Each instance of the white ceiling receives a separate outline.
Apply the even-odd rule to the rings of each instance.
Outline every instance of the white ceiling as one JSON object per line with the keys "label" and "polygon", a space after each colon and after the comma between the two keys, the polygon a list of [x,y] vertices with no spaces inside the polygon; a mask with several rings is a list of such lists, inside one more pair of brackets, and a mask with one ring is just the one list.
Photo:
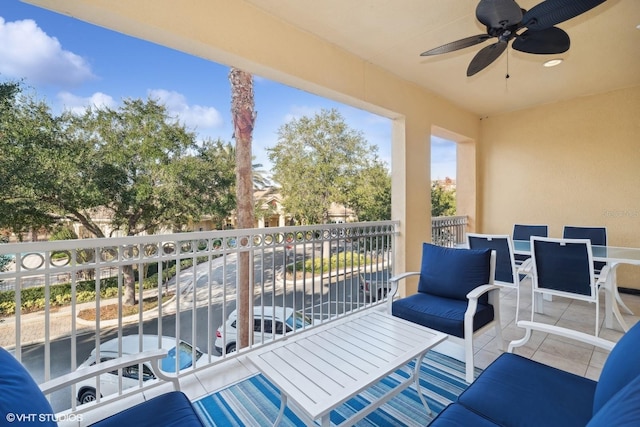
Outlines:
{"label": "white ceiling", "polygon": [[[458,51],[433,57],[419,57],[421,52],[454,40],[485,33],[485,28],[476,20],[475,11],[478,0],[246,0],[268,13],[332,43],[370,62],[428,89],[481,116],[485,116],[632,86],[640,85],[640,10],[640,0],[609,0],[584,14],[558,25],[568,33],[571,39],[571,49],[562,55],[531,55],[509,49],[491,65],[471,78],[466,76],[467,66],[477,51],[495,40]],[[544,68],[541,63],[555,57],[565,58],[561,65],[553,68]],[[518,5],[528,10],[543,0],[518,0]]]}

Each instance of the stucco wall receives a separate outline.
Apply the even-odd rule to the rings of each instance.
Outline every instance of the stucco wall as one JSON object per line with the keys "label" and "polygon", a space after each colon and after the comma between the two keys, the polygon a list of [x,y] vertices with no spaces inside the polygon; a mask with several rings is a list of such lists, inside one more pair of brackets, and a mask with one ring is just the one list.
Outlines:
{"label": "stucco wall", "polygon": [[[550,236],[561,237],[563,225],[607,226],[609,245],[640,247],[640,86],[604,94],[595,95],[483,119],[481,123],[481,142],[478,146],[478,172],[479,230],[488,233],[510,233],[514,223],[548,224]],[[640,267],[621,267],[618,281],[622,286],[640,288]]]}

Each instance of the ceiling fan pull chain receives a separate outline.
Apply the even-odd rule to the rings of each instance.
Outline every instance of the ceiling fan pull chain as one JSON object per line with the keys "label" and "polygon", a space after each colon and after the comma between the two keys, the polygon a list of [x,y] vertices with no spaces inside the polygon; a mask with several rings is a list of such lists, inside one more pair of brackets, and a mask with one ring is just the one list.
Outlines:
{"label": "ceiling fan pull chain", "polygon": [[509,71],[509,52],[507,49],[506,56],[506,68],[507,68],[505,76],[505,92],[508,92],[508,84],[510,76]]}

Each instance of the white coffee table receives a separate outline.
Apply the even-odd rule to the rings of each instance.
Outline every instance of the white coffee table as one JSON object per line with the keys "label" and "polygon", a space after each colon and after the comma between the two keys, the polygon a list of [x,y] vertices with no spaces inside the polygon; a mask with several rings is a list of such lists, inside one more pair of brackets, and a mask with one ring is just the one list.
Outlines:
{"label": "white coffee table", "polygon": [[422,359],[428,350],[446,339],[447,335],[392,316],[376,308],[370,308],[304,331],[267,346],[263,350],[250,355],[249,359],[281,391],[281,407],[274,426],[280,423],[287,405],[308,425],[314,425],[314,420],[321,420],[321,426],[330,426],[330,412],[342,404],[415,358],[416,366],[411,376],[379,399],[339,425],[351,425],[364,417],[414,383],[428,414],[432,412],[421,392],[419,382],[419,371]]}

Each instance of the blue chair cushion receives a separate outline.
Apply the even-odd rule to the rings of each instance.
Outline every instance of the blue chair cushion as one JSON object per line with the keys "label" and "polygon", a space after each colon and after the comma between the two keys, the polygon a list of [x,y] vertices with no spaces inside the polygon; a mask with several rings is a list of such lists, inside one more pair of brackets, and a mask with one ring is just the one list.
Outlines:
{"label": "blue chair cushion", "polygon": [[620,390],[626,386],[630,381],[640,375],[640,365],[639,361],[640,353],[640,322],[638,322],[619,340],[610,353],[603,367],[595,393],[593,411],[594,415]]}
{"label": "blue chair cushion", "polygon": [[[418,287],[418,292],[426,293],[443,297],[466,301],[466,295],[476,287],[489,283],[491,268],[490,270],[491,249],[476,250],[447,248],[425,243],[423,245],[422,262]],[[488,298],[485,294],[479,301],[487,304]]]}
{"label": "blue chair cushion", "polygon": [[453,403],[447,406],[429,425],[431,427],[459,427],[463,426],[484,427],[488,427],[499,426],[496,423],[470,410],[462,405]]}
{"label": "blue chair cushion", "polygon": [[[419,292],[410,296],[396,300],[392,304],[392,313],[393,315],[404,319],[457,337],[464,338],[464,315],[467,308],[467,300],[462,301]],[[477,330],[493,320],[494,316],[493,305],[478,303],[476,313],[474,317],[473,331]]]}
{"label": "blue chair cushion", "polygon": [[191,426],[198,427],[204,426],[187,397],[182,392],[176,391],[163,394],[111,416],[92,425],[102,427],[121,427],[125,426],[148,427],[155,427],[159,426],[168,427],[187,427]]}
{"label": "blue chair cushion", "polygon": [[504,353],[482,372],[472,385],[459,396],[458,402],[473,411],[477,412],[503,426],[523,425],[553,427],[585,426],[592,417],[593,398],[597,382],[580,376],[545,365],[511,353]]}
{"label": "blue chair cushion", "polygon": [[635,427],[640,425],[640,376],[639,375],[611,398],[607,402],[593,417],[586,427],[608,427],[613,426],[620,427],[624,426]]}
{"label": "blue chair cushion", "polygon": [[[3,423],[8,420],[8,425],[25,426],[57,426],[51,406],[35,381],[19,361],[5,349],[0,348],[0,420]],[[11,416],[23,418],[15,418],[12,423]]]}

